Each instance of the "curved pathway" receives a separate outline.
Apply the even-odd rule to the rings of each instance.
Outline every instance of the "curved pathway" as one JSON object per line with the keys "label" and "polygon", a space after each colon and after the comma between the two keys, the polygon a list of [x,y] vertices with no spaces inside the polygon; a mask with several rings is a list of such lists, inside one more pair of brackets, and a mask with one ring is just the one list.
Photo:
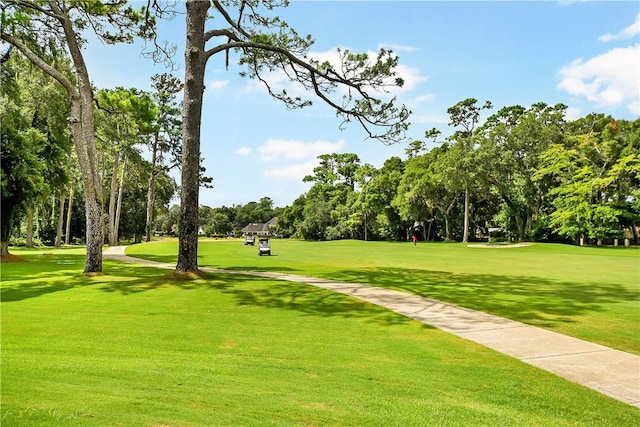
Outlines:
{"label": "curved pathway", "polygon": [[[635,355],[496,316],[407,293],[370,286],[291,274],[264,272],[247,272],[207,268],[201,268],[202,271],[249,275],[302,283],[338,292],[381,306],[408,317],[480,344],[510,356],[621,401],[640,408],[640,357]],[[113,260],[174,270],[176,264],[151,261],[127,256],[125,246],[107,248],[103,253],[105,257]]]}

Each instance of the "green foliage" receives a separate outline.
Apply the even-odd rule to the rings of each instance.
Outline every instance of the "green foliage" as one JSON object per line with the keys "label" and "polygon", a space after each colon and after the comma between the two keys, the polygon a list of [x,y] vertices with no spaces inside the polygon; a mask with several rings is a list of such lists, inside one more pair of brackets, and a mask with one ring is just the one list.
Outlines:
{"label": "green foliage", "polygon": [[[24,63],[10,59],[7,65],[14,67],[14,74],[2,74],[2,86],[15,88],[1,95],[0,100],[0,135],[2,148],[0,178],[2,196],[1,239],[4,242],[8,241],[11,231],[19,222],[27,207],[32,205],[50,189],[49,185],[56,184],[47,180],[62,166],[52,161],[57,157],[50,152],[57,150],[55,138],[48,135],[48,127],[39,123],[38,114],[39,108],[46,109],[47,104],[34,105],[28,94],[33,88],[34,81],[38,80],[38,73],[25,72]],[[43,113],[40,117],[47,117]]]}
{"label": "green foliage", "polygon": [[572,123],[571,132],[563,142],[551,145],[540,157],[542,163],[535,176],[536,180],[550,180],[557,184],[548,191],[552,197],[554,209],[550,216],[550,223],[556,232],[575,241],[582,237],[593,241],[622,236],[622,225],[633,226],[638,220],[640,213],[637,209],[636,197],[640,174],[640,135],[637,131],[638,123],[623,121],[617,121],[602,115],[591,115]]}

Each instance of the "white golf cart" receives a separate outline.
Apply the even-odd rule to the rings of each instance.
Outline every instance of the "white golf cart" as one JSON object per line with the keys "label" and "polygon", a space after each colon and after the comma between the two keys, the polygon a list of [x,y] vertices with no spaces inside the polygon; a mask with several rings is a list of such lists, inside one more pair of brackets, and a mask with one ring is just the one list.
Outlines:
{"label": "white golf cart", "polygon": [[267,238],[260,238],[259,241],[259,245],[258,252],[259,256],[266,255],[271,255],[271,251],[269,239]]}

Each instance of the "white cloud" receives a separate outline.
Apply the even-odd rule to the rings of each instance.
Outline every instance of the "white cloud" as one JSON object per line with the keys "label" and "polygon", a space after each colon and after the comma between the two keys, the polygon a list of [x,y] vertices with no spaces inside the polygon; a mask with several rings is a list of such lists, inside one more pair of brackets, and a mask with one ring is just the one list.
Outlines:
{"label": "white cloud", "polygon": [[415,107],[424,103],[429,103],[433,102],[435,98],[433,94],[425,94],[416,97],[408,101],[408,105],[412,106],[410,107]]}
{"label": "white cloud", "polygon": [[313,170],[320,162],[317,160],[310,160],[302,163],[298,163],[280,167],[267,168],[264,172],[264,176],[268,177],[289,178],[294,179],[298,181],[305,177],[305,176],[313,174]]}
{"label": "white cloud", "polygon": [[267,163],[275,163],[275,165],[264,170],[264,176],[268,177],[289,178],[299,181],[305,176],[313,173],[313,169],[319,164],[318,156],[322,154],[335,153],[339,152],[345,147],[346,143],[343,139],[335,142],[321,141],[303,142],[305,141],[273,139],[269,139],[256,149],[260,154],[260,161]]}
{"label": "white cloud", "polygon": [[438,125],[436,124],[447,125],[450,121],[449,116],[445,113],[434,113],[436,114],[415,112],[411,115],[410,119],[412,124],[419,124]]}
{"label": "white cloud", "polygon": [[633,46],[617,48],[587,60],[579,59],[560,69],[560,76],[561,80],[558,87],[575,96],[584,96],[589,101],[604,107],[627,106],[632,112],[637,113],[640,96],[640,43]]}
{"label": "white cloud", "polygon": [[235,151],[235,153],[242,156],[246,156],[250,155],[253,151],[254,150],[250,147],[241,147]]}
{"label": "white cloud", "polygon": [[291,140],[269,139],[257,149],[260,154],[260,160],[264,162],[268,162],[280,160],[298,160],[313,159],[322,154],[338,152],[345,146],[345,140],[340,140],[334,143],[326,141],[321,141],[307,142]]}
{"label": "white cloud", "polygon": [[574,121],[584,116],[583,115],[581,111],[581,110],[575,107],[568,107],[565,112],[565,119],[568,121]]}
{"label": "white cloud", "polygon": [[212,79],[206,83],[206,88],[212,90],[218,90],[223,88],[229,84],[229,80],[220,80]]}
{"label": "white cloud", "polygon": [[584,3],[592,1],[593,0],[559,0],[559,4],[562,6],[568,6],[577,3]]}
{"label": "white cloud", "polygon": [[623,39],[628,39],[640,34],[640,12],[636,17],[635,22],[620,32],[616,34],[612,34],[608,33],[603,35],[599,37],[599,40],[605,42]]}

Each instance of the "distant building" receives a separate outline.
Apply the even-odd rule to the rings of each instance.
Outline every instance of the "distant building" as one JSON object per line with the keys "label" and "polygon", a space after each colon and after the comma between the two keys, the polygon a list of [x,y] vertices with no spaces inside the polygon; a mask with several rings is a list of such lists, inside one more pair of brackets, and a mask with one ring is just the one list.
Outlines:
{"label": "distant building", "polygon": [[246,226],[241,230],[244,235],[254,235],[268,237],[272,235],[272,229],[276,227],[278,218],[274,217],[266,223],[251,223]]}

